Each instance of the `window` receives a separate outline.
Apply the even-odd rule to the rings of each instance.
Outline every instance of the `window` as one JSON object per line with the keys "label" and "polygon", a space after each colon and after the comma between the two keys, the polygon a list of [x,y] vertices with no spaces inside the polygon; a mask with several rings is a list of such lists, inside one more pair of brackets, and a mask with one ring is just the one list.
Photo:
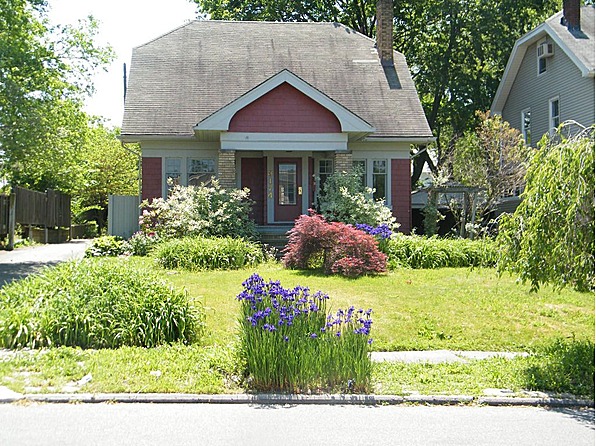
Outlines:
{"label": "window", "polygon": [[325,183],[329,177],[333,172],[333,161],[330,159],[320,159],[318,162],[318,173],[317,171],[318,189],[319,191],[323,191],[323,188]]}
{"label": "window", "polygon": [[296,205],[297,173],[296,164],[288,163],[280,163],[278,168],[279,194],[278,199],[280,205]]}
{"label": "window", "polygon": [[198,159],[188,158],[187,165],[188,185],[199,186],[202,184],[209,184],[212,178],[215,174],[215,159]]}
{"label": "window", "polygon": [[361,182],[362,186],[366,187],[367,182],[367,178],[366,161],[364,160],[354,160],[353,163],[353,168],[358,170],[360,172]]}
{"label": "window", "polygon": [[387,160],[373,160],[372,179],[372,186],[374,190],[373,197],[377,200],[386,198],[387,175]]}
{"label": "window", "polygon": [[545,58],[539,58],[538,61],[538,74],[542,74],[546,72],[547,68],[547,59]]}
{"label": "window", "polygon": [[531,112],[529,108],[526,109],[521,112],[521,128],[524,141],[526,145],[531,145],[532,142],[531,137]]}
{"label": "window", "polygon": [[165,158],[165,174],[167,191],[169,191],[176,185],[180,184],[182,160],[181,158]]}
{"label": "window", "polygon": [[559,98],[557,97],[549,100],[549,119],[550,133],[553,133],[559,127],[560,123],[560,117]]}

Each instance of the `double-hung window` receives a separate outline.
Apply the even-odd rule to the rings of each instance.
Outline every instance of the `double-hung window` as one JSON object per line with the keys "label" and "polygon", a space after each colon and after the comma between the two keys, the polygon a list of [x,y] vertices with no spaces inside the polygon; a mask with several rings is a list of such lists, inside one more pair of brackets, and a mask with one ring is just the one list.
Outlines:
{"label": "double-hung window", "polygon": [[373,160],[372,173],[372,186],[374,190],[373,197],[377,200],[382,199],[386,199],[387,195],[387,160]]}
{"label": "double-hung window", "polygon": [[165,169],[166,187],[168,192],[176,185],[180,184],[182,163],[182,158],[165,158]]}
{"label": "double-hung window", "polygon": [[526,145],[530,146],[532,142],[531,135],[531,112],[530,108],[528,108],[521,111],[521,128],[523,139]]}
{"label": "double-hung window", "polygon": [[560,98],[556,97],[549,100],[549,129],[551,134],[557,130],[560,124],[560,114],[559,99]]}

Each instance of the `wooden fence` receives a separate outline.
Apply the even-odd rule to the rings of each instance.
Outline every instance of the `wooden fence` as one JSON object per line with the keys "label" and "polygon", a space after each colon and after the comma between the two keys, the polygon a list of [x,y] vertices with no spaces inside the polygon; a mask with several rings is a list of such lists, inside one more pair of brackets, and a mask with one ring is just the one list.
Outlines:
{"label": "wooden fence", "polygon": [[13,188],[10,196],[0,196],[0,236],[9,238],[8,249],[12,249],[14,242],[14,232],[16,223],[26,226],[43,226],[45,231],[45,242],[48,242],[48,230],[71,227],[71,197],[58,191],[48,190],[44,193],[30,190],[18,186]]}

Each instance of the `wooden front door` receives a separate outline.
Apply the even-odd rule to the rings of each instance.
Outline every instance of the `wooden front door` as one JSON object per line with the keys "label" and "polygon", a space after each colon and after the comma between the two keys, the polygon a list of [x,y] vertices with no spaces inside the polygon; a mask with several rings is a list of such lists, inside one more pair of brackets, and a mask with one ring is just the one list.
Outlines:
{"label": "wooden front door", "polygon": [[302,196],[303,192],[302,181],[302,158],[275,158],[274,163],[274,218],[275,222],[292,222],[302,214]]}

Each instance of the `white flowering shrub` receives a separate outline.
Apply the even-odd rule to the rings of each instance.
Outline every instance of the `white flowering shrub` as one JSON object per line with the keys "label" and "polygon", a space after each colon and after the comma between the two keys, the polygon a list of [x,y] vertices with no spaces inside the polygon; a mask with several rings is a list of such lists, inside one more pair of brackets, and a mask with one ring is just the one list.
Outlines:
{"label": "white flowering shrub", "polygon": [[140,220],[141,231],[147,234],[154,233],[161,238],[181,238],[187,236],[223,237],[236,237],[253,238],[255,234],[255,223],[249,217],[253,202],[249,198],[249,190],[245,188],[241,190],[237,189],[230,190],[222,188],[215,178],[210,185],[192,186],[175,185],[167,199],[161,198],[154,199],[150,202],[144,201],[141,205],[143,211]]}
{"label": "white flowering shrub", "polygon": [[383,200],[374,200],[373,195],[374,190],[363,186],[361,182],[361,176],[356,168],[351,172],[335,172],[326,181],[322,192],[319,196],[320,213],[324,216],[327,221],[336,221],[354,225],[359,224],[365,224],[373,227],[387,225],[390,229],[395,230],[400,226],[393,215],[390,208],[386,206]]}

